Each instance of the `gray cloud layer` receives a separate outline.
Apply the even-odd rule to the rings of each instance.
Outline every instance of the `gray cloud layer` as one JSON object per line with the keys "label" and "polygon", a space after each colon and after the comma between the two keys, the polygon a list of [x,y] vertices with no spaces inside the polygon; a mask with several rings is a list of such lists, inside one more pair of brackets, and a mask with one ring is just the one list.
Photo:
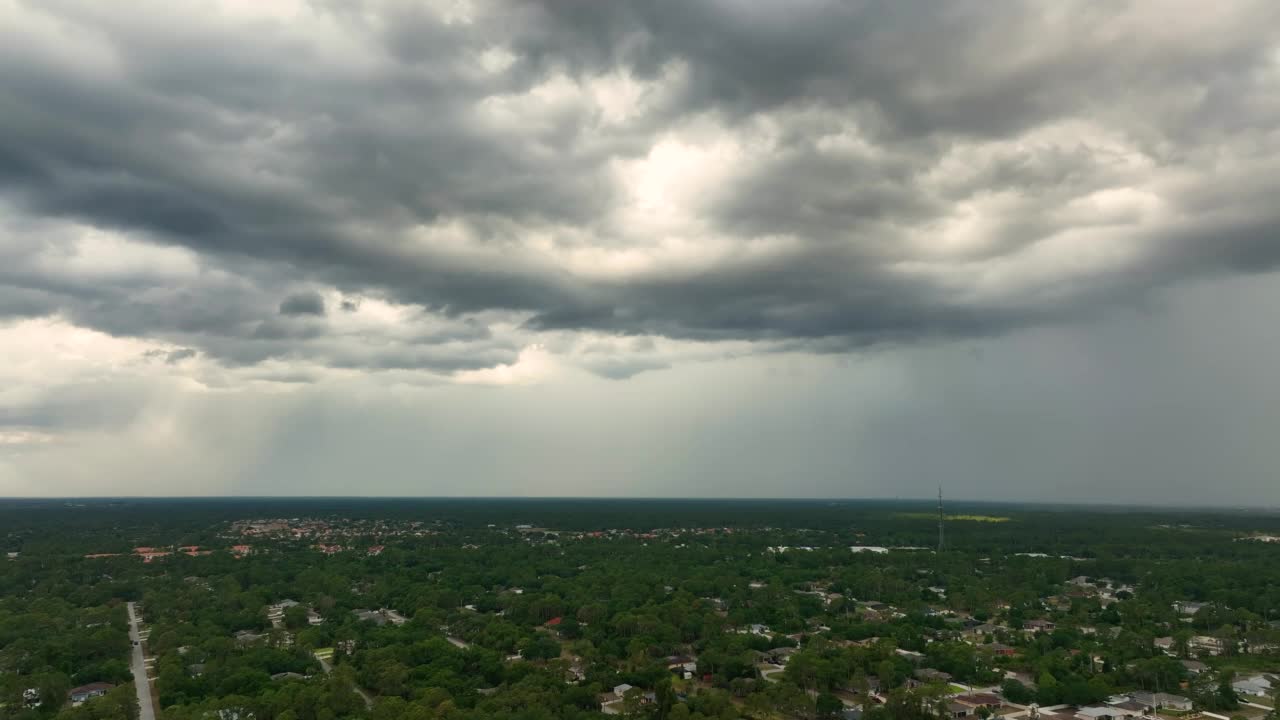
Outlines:
{"label": "gray cloud layer", "polygon": [[[754,3],[550,4],[474,4],[468,21],[400,3],[308,4],[295,23],[194,15],[181,3],[130,10],[63,0],[17,4],[0,65],[0,186],[24,214],[69,218],[192,249],[206,262],[270,264],[264,286],[283,274],[369,291],[451,314],[491,310],[527,313],[530,326],[698,338],[843,337],[855,343],[989,332],[1072,313],[1194,272],[1271,268],[1277,260],[1275,178],[1273,123],[1278,16],[1274,2],[1232,3],[1196,23],[1167,21],[1176,3],[1135,3],[1101,12],[1092,4],[958,3],[950,5],[814,3],[775,9]],[[713,265],[684,273],[679,262],[652,271],[602,277],[567,269],[557,249],[645,247],[654,241],[610,217],[621,193],[610,163],[643,157],[663,137],[700,117],[727,137],[769,124],[767,139],[699,205],[702,232],[725,239],[726,251]],[[969,277],[1094,221],[1137,260],[1062,279],[1053,303],[1022,287],[980,300],[967,298]],[[593,104],[544,89],[550,77],[580,84],[612,74],[659,85],[646,91],[661,97],[619,122],[606,122]],[[957,210],[1005,191],[1016,197],[987,212],[981,240],[936,259],[928,245]],[[1128,189],[1154,193],[1161,217],[1139,223],[1140,206],[1117,208],[1118,219],[1063,216],[1060,208],[1099,192]],[[4,302],[12,314],[77,303],[74,296],[26,288]],[[533,97],[507,127],[485,118],[485,106],[526,92]],[[461,241],[445,243],[413,236],[413,229],[442,221],[466,228]],[[218,321],[192,301],[173,322],[199,326]],[[502,72],[484,72],[483,55],[497,48],[510,55]],[[749,244],[768,238],[791,238],[774,252],[751,254]],[[1024,132],[1086,120],[1038,143]],[[923,260],[939,265],[937,274],[901,272]],[[532,234],[549,237],[552,250],[529,245]],[[152,319],[131,330],[144,333],[167,323]],[[269,327],[259,336],[284,337],[291,331]],[[661,87],[674,65],[686,70]]]}
{"label": "gray cloud layer", "polygon": [[319,293],[312,291],[296,293],[287,297],[280,303],[279,312],[283,315],[310,315],[323,316],[326,312],[324,300]]}

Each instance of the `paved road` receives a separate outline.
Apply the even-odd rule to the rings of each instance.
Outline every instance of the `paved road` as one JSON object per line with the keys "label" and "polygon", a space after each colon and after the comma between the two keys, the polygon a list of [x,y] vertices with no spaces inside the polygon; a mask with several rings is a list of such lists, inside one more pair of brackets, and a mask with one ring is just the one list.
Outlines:
{"label": "paved road", "polygon": [[130,625],[129,634],[132,645],[131,669],[133,673],[139,708],[139,720],[155,720],[156,716],[153,704],[145,666],[145,660],[139,634],[139,622],[134,603],[130,601],[127,605]]}
{"label": "paved road", "polygon": [[[373,709],[373,699],[367,692],[358,686],[355,686],[354,689],[364,702],[367,709]],[[326,660],[318,656],[315,656],[325,674],[332,673],[332,665]]]}

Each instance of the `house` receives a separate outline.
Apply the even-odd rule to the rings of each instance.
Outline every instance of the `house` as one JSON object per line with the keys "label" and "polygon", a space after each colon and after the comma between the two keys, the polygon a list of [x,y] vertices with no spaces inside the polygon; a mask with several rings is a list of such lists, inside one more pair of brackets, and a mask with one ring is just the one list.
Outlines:
{"label": "house", "polygon": [[779,647],[767,651],[765,654],[766,661],[778,665],[785,665],[793,654],[797,652],[797,648],[789,647]]}
{"label": "house", "polygon": [[1221,639],[1210,636],[1194,636],[1189,640],[1188,645],[1189,649],[1204,654],[1216,656],[1222,653],[1225,648],[1225,644]]}
{"label": "house", "polygon": [[932,668],[920,668],[913,671],[913,676],[917,679],[927,683],[942,683],[949,682],[952,678],[951,674]]}
{"label": "house", "polygon": [[1171,605],[1175,611],[1183,615],[1194,615],[1200,610],[1205,607],[1207,603],[1187,601],[1176,601]]}
{"label": "house", "polygon": [[1208,666],[1204,663],[1196,660],[1181,660],[1182,664],[1189,674],[1198,675],[1208,670]]}
{"label": "house", "polygon": [[1167,653],[1172,651],[1175,643],[1174,639],[1171,637],[1162,637],[1154,639],[1154,644],[1156,648]]}
{"label": "house", "polygon": [[924,656],[922,653],[903,649],[895,649],[895,653],[899,656],[904,658],[914,663],[918,663],[924,661]]}
{"label": "house", "polygon": [[1025,622],[1023,628],[1024,630],[1036,633],[1053,632],[1056,626],[1053,622],[1041,619],[1033,619]]}
{"label": "house", "polygon": [[1264,674],[1257,674],[1233,680],[1232,686],[1237,694],[1256,697],[1267,697],[1280,682],[1280,678],[1274,675]]}
{"label": "house", "polygon": [[994,635],[999,631],[1006,628],[989,623],[982,623],[966,629],[962,631],[962,635],[971,640],[979,640],[988,635]]}
{"label": "house", "polygon": [[1076,713],[1076,718],[1083,720],[1121,720],[1127,718],[1143,717],[1144,713],[1141,709],[1137,710],[1124,709],[1110,705],[1096,705],[1079,708]]}
{"label": "house", "polygon": [[376,610],[358,609],[352,612],[362,621],[368,621],[380,626],[385,625],[389,620],[382,611]]}
{"label": "house", "polygon": [[563,618],[559,616],[551,618],[543,625],[548,628],[553,628],[557,627],[562,624]]}
{"label": "house", "polygon": [[301,680],[306,679],[304,675],[294,672],[281,672],[270,675],[272,681],[289,680]]}
{"label": "house", "polygon": [[685,680],[691,680],[696,672],[696,662],[693,658],[676,656],[668,659],[668,670],[678,677]]}
{"label": "house", "polygon": [[1002,703],[1001,699],[994,695],[986,693],[979,693],[973,695],[955,696],[948,702],[947,711],[948,716],[954,718],[979,717],[983,714],[981,710],[993,711],[1001,707]]}
{"label": "house", "polygon": [[1053,608],[1059,610],[1068,610],[1071,605],[1071,599],[1065,596],[1056,595],[1047,597],[1043,600],[1043,604],[1047,607]]}
{"label": "house", "polygon": [[1011,670],[1007,670],[1004,674],[1004,679],[1016,680],[1025,686],[1034,690],[1037,686],[1036,679],[1031,673]]}
{"label": "house", "polygon": [[980,646],[998,656],[1007,657],[1011,657],[1017,654],[1016,648],[997,642],[993,642],[982,646]]}
{"label": "house", "polygon": [[85,702],[90,699],[102,696],[115,687],[111,683],[97,682],[74,688],[68,692],[67,696],[73,706],[77,706]]}
{"label": "house", "polygon": [[367,550],[367,554],[370,556],[377,556],[381,554],[386,547],[382,545],[376,545],[374,546],[370,546]]}
{"label": "house", "polygon": [[[608,715],[617,715],[623,712],[626,695],[636,690],[632,685],[624,683],[614,687],[612,691],[601,696],[601,712]],[[657,696],[652,692],[645,692],[637,696],[640,704],[649,704],[654,702]]]}
{"label": "house", "polygon": [[252,644],[266,637],[266,635],[255,633],[249,630],[240,630],[233,635],[236,643],[243,646]]}
{"label": "house", "polygon": [[1166,710],[1177,710],[1181,712],[1188,712],[1192,710],[1193,704],[1190,698],[1184,697],[1179,694],[1169,693],[1156,693],[1156,703]]}
{"label": "house", "polygon": [[1125,713],[1132,713],[1137,716],[1144,716],[1148,711],[1154,709],[1141,703],[1128,699],[1123,699],[1116,702],[1108,701],[1108,704]]}
{"label": "house", "polygon": [[1144,692],[1136,692],[1129,695],[1133,702],[1139,704],[1146,710],[1159,710],[1164,709],[1180,711],[1190,711],[1193,705],[1191,700],[1183,696],[1161,692],[1156,693]]}
{"label": "house", "polygon": [[206,665],[202,663],[195,663],[187,666],[187,671],[191,677],[199,677],[203,675],[206,669]]}
{"label": "house", "polygon": [[978,692],[954,697],[956,701],[974,708],[985,708],[994,710],[1002,706],[1003,700],[995,694]]}

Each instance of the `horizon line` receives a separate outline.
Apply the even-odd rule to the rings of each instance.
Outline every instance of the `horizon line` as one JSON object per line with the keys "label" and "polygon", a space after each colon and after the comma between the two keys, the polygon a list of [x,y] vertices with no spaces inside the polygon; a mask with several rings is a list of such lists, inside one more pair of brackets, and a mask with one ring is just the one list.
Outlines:
{"label": "horizon line", "polygon": [[[509,495],[275,495],[85,495],[81,496],[0,496],[0,502],[19,501],[173,501],[248,500],[292,501],[315,500],[404,500],[417,501],[460,500],[483,501],[599,501],[625,502],[634,501],[755,502],[810,503],[814,502],[933,503],[934,497],[780,497],[746,496],[719,497],[707,496],[604,496]],[[1050,506],[1064,507],[1132,508],[1185,511],[1229,510],[1256,513],[1280,512],[1280,505],[1174,504],[1128,501],[1011,500],[964,499],[952,497],[947,502],[967,504]]]}

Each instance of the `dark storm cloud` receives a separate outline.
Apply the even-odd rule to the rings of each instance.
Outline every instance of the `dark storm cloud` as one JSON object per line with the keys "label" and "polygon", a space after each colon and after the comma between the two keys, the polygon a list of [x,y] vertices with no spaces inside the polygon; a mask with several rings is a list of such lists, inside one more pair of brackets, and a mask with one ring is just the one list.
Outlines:
{"label": "dark storm cloud", "polygon": [[[312,358],[339,367],[433,367],[445,372],[513,359],[515,342],[455,329],[426,331],[426,346],[455,343],[453,350],[401,346],[382,357],[338,349],[345,340],[312,319],[325,313],[320,294],[279,296],[292,288],[327,284],[344,293],[372,292],[462,321],[475,312],[507,313],[529,330],[584,330],[702,340],[769,340],[838,349],[928,337],[970,337],[1079,315],[1195,274],[1262,270],[1280,263],[1277,149],[1266,134],[1278,110],[1261,99],[1277,88],[1274,56],[1280,24],[1275,2],[1245,2],[1204,12],[1199,28],[1154,29],[1178,8],[1160,3],[1044,5],[1018,2],[898,3],[478,3],[463,21],[417,5],[317,3],[293,23],[214,18],[181,3],[120,7],[61,0],[16,5],[0,46],[0,192],[24,216],[64,219],[124,233],[144,243],[189,248],[203,265],[238,278],[102,282],[68,274],[0,275],[0,314],[31,315],[54,311],[110,334],[163,337],[233,365]],[[583,247],[644,251],[662,239],[613,217],[626,201],[617,163],[643,159],[656,143],[696,121],[742,143],[742,159],[692,210],[705,234],[736,246],[709,266],[677,261],[642,273],[596,274],[570,269],[563,258]],[[1045,264],[1075,267],[1070,250],[1036,263],[1027,254],[1093,222],[1101,210],[1065,211],[1099,193],[1135,187],[1159,200],[1108,195],[1149,224],[1110,222],[1111,244],[1137,259],[1038,283],[1017,282]],[[617,120],[595,106],[593,84],[616,75],[647,83],[651,106]],[[1016,199],[998,207],[972,246],[938,252],[943,225],[1002,192]],[[664,361],[639,360],[598,370],[618,378]],[[753,242],[787,237],[780,250],[753,255]],[[485,52],[510,53],[485,70]],[[1025,135],[1060,126],[1050,139]]]}
{"label": "dark storm cloud", "polygon": [[526,18],[513,43],[545,70],[567,62],[583,70],[624,64],[643,74],[655,74],[671,59],[687,60],[695,78],[684,100],[692,108],[748,113],[792,103],[868,107],[881,115],[885,131],[920,136],[939,131],[1001,136],[1053,117],[1100,109],[1104,98],[1135,89],[1146,91],[1162,83],[1232,89],[1241,69],[1269,62],[1278,11],[1266,2],[1240,2],[1228,13],[1235,21],[1212,27],[1221,34],[1181,43],[1167,41],[1148,24],[1193,5],[1123,2],[1104,9],[1087,3],[1065,2],[1054,13],[1033,2],[964,0],[940,6],[923,2],[848,2],[816,0],[780,5],[731,0],[697,3],[661,0],[640,4],[524,3]]}
{"label": "dark storm cloud", "polygon": [[58,303],[44,292],[22,287],[0,286],[0,318],[5,319],[43,316],[55,312],[58,307]]}
{"label": "dark storm cloud", "polygon": [[324,299],[319,293],[312,291],[290,295],[280,303],[279,312],[283,315],[307,315],[322,316],[326,314]]}

